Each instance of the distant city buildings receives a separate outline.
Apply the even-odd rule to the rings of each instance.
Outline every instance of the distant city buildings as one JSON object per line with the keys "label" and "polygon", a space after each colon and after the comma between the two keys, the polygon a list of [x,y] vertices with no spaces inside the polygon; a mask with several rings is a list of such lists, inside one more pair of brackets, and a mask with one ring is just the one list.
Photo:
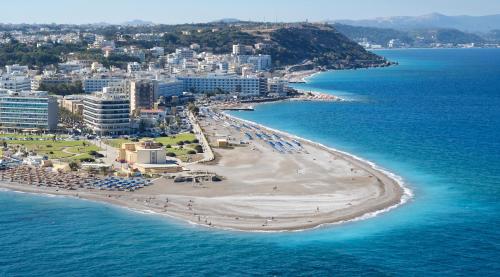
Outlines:
{"label": "distant city buildings", "polygon": [[[37,111],[43,114],[44,121],[35,124],[35,117],[22,117],[22,108],[18,107],[15,121],[17,125],[8,121],[8,116],[13,115],[15,105],[9,108],[8,100],[2,109],[11,109],[2,111],[2,121],[12,128],[55,130],[57,126],[57,115],[49,111],[54,105],[57,112],[57,101],[59,107],[83,118],[83,123],[90,132],[103,136],[128,134],[139,130],[145,122],[148,128],[170,125],[166,130],[174,133],[181,130],[189,130],[190,126],[189,122],[183,119],[178,123],[179,115],[185,115],[182,105],[200,98],[207,97],[218,100],[229,100],[267,96],[282,97],[288,93],[288,82],[280,78],[272,78],[272,57],[262,53],[272,45],[267,43],[258,43],[254,45],[234,44],[231,52],[219,54],[203,50],[199,44],[193,43],[186,47],[180,47],[169,53],[165,53],[165,48],[158,46],[143,49],[137,46],[121,46],[122,42],[131,38],[153,42],[162,40],[164,34],[156,33],[147,33],[128,35],[121,34],[116,37],[117,42],[105,38],[101,35],[84,32],[77,36],[61,34],[42,41],[36,36],[23,38],[26,43],[37,43],[42,47],[49,47],[53,41],[66,41],[86,42],[92,51],[102,51],[101,55],[111,60],[116,59],[117,63],[112,65],[108,62],[90,58],[82,58],[76,53],[70,53],[64,56],[63,61],[37,70],[30,70],[29,66],[16,64],[6,66],[4,70],[0,70],[0,88],[11,93],[21,93],[15,98],[24,99],[19,103],[47,103],[45,110]],[[20,95],[40,95],[39,99]],[[50,91],[43,93],[37,93],[42,88]],[[182,35],[191,36],[191,31],[187,31]],[[50,96],[51,92],[60,96]],[[218,28],[211,31],[218,32]]]}

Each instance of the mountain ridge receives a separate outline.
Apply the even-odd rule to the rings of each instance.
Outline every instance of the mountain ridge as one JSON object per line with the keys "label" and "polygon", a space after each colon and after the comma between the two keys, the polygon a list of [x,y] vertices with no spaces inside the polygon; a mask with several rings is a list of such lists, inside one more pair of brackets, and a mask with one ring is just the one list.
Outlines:
{"label": "mountain ridge", "polygon": [[346,19],[338,20],[328,20],[327,23],[338,23],[347,25],[380,28],[389,28],[399,30],[405,30],[429,28],[456,29],[467,32],[478,32],[485,33],[496,29],[500,29],[500,14],[487,15],[481,16],[460,15],[456,16],[449,16],[439,13],[433,13],[419,16],[403,16],[379,17],[371,19],[353,20]]}

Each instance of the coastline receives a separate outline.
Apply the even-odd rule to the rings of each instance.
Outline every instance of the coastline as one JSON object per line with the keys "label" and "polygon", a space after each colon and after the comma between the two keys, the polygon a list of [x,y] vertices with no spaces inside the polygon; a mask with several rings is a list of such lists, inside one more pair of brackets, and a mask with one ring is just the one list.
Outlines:
{"label": "coastline", "polygon": [[[404,187],[402,180],[395,175],[371,163],[353,155],[327,147],[321,144],[255,123],[234,117],[228,116],[234,120],[256,126],[270,133],[274,133],[286,138],[300,141],[312,156],[326,155],[333,156],[336,161],[332,166],[344,168],[346,163],[365,173],[342,173],[366,181],[345,181],[351,185],[340,188],[328,183],[335,182],[326,177],[325,183],[318,185],[319,189],[313,189],[297,186],[283,187],[291,181],[281,181],[279,192],[267,191],[266,187],[271,188],[271,184],[280,183],[273,174],[264,179],[275,178],[274,182],[270,181],[262,183],[245,180],[250,183],[240,184],[237,179],[245,179],[245,176],[231,175],[234,170],[228,169],[228,180],[216,185],[207,184],[204,191],[193,185],[177,185],[160,178],[154,186],[131,193],[130,192],[85,190],[69,191],[53,188],[43,188],[14,183],[0,182],[0,187],[15,191],[66,196],[107,203],[123,207],[134,211],[159,214],[197,225],[222,229],[253,232],[274,232],[307,230],[327,225],[370,218],[403,204],[411,198],[411,191]],[[265,158],[283,160],[280,154],[270,153]],[[213,170],[213,166],[199,165],[200,170]],[[231,151],[225,151],[222,159],[232,156]],[[255,186],[252,188],[239,192],[242,186]],[[290,175],[293,171],[285,170],[283,174]],[[307,163],[316,161],[310,159],[302,162]],[[370,180],[365,174],[376,177]],[[318,213],[312,210],[318,205]],[[318,172],[312,171],[314,178]],[[332,187],[321,188],[327,184]],[[296,211],[289,209],[297,206]],[[339,180],[345,180],[342,174]],[[276,216],[268,216],[276,212]],[[302,159],[301,155],[296,156]]]}
{"label": "coastline", "polygon": [[[382,167],[371,161],[362,158],[353,154],[330,147],[323,144],[288,133],[287,132],[271,128],[261,124],[248,120],[243,119],[224,113],[227,116],[243,122],[256,125],[260,127],[282,135],[290,137],[297,140],[302,141],[321,148],[326,151],[340,156],[348,160],[359,164],[382,175],[389,183],[393,183],[399,187],[401,193],[398,202],[393,205],[371,211],[357,217],[354,217],[350,219],[338,222],[326,223],[326,225],[331,224],[337,224],[345,222],[367,219],[378,215],[379,214],[389,211],[406,203],[414,197],[413,191],[405,185],[405,183],[402,177]],[[320,225],[316,227],[322,226]]]}

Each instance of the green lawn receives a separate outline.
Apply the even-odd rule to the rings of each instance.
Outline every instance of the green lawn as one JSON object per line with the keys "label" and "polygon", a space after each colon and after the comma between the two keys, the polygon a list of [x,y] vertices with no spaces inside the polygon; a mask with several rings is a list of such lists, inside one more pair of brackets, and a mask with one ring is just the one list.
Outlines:
{"label": "green lawn", "polygon": [[[0,138],[7,138],[5,137],[12,138],[29,138],[38,139],[42,138],[47,139],[51,139],[55,136],[51,134],[43,135],[34,135],[16,134],[0,134]],[[57,135],[58,138],[63,138],[68,137],[67,135]]]}
{"label": "green lawn", "polygon": [[176,145],[178,142],[183,141],[191,141],[195,139],[196,138],[194,134],[188,133],[182,133],[184,134],[179,134],[175,136],[163,137],[159,137],[154,139],[154,140],[163,144],[164,145],[170,144],[171,145]]}
{"label": "green lawn", "polygon": [[[166,146],[168,144],[172,145],[177,145],[178,142],[183,141],[191,141],[195,139],[196,138],[194,134],[188,133],[182,133],[184,134],[180,134],[173,136],[163,137],[153,138],[154,141],[161,143]],[[123,143],[131,142],[131,140],[120,138],[118,139],[110,139],[105,141],[105,143],[111,146],[116,148],[120,148]],[[143,138],[139,140],[143,140],[150,139],[152,138]]]}
{"label": "green lawn", "polygon": [[123,143],[131,142],[130,140],[126,139],[107,139],[109,140],[105,140],[104,143],[115,148],[120,148]]}
{"label": "green lawn", "polygon": [[[49,159],[63,159],[68,158],[74,160],[78,160],[91,157],[88,153],[91,151],[99,151],[100,148],[87,142],[83,141],[54,141],[49,137],[43,137],[49,139],[45,140],[13,140],[5,141],[8,146],[20,146],[24,147],[29,151],[33,151],[40,155],[45,155],[49,157]],[[21,139],[29,136],[16,135],[15,137]],[[4,137],[13,137],[15,136],[9,135],[4,135]]]}

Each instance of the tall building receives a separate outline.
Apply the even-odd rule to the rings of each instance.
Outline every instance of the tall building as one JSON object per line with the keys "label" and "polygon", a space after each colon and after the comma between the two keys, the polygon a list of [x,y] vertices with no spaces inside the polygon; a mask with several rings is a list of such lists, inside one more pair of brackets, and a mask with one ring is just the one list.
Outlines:
{"label": "tall building", "polygon": [[236,44],[232,46],[232,54],[235,55],[240,55],[241,53],[241,46],[240,44]]}
{"label": "tall building", "polygon": [[272,65],[271,55],[253,55],[251,56],[249,56],[247,62],[248,63],[253,65],[255,70],[260,71],[265,71],[270,69]]}
{"label": "tall building", "polygon": [[27,91],[17,92],[4,90],[0,92],[0,124],[1,128],[10,131],[36,131],[40,130],[51,131],[56,130],[59,117],[57,99],[46,92],[38,91]]}
{"label": "tall building", "polygon": [[128,96],[125,94],[113,93],[97,92],[85,97],[83,103],[83,116],[85,125],[96,134],[101,135],[122,135],[130,133],[130,105]]}
{"label": "tall building", "polygon": [[130,82],[130,108],[132,113],[141,109],[152,109],[157,96],[158,85],[156,80],[135,80]]}

